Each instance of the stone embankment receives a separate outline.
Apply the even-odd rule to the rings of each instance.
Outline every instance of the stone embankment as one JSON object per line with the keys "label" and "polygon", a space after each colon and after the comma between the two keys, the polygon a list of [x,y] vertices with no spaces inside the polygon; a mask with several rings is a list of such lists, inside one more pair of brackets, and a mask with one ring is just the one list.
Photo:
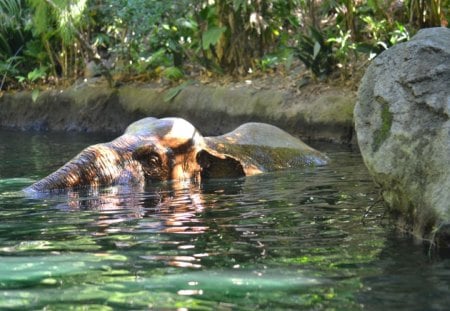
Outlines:
{"label": "stone embankment", "polygon": [[180,89],[178,93],[171,93],[174,89],[163,89],[146,85],[128,85],[110,89],[102,80],[90,80],[86,82],[80,82],[69,88],[61,90],[42,91],[34,102],[30,92],[6,93],[0,99],[0,127],[27,130],[97,132],[120,133],[133,121],[150,116],[159,118],[171,116],[184,118],[196,126],[204,135],[218,135],[229,131],[246,122],[254,121],[273,124],[305,140],[321,140],[347,144],[353,140],[353,109],[356,99],[356,93],[336,88],[325,88],[317,95],[312,95],[307,89],[300,91],[307,96],[298,96],[291,91],[281,90],[276,88],[256,89],[249,86],[216,87],[194,84]]}

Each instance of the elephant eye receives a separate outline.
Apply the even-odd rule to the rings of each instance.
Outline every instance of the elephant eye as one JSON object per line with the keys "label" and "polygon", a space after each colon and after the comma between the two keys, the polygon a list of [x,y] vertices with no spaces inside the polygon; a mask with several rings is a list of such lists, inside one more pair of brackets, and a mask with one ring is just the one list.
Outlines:
{"label": "elephant eye", "polygon": [[156,154],[151,154],[149,157],[149,163],[154,165],[158,165],[160,163],[160,159],[158,155]]}
{"label": "elephant eye", "polygon": [[148,150],[151,148],[140,148],[133,153],[133,158],[138,161],[144,165],[154,166],[156,165],[160,165],[161,161],[160,155],[156,152],[152,150]]}

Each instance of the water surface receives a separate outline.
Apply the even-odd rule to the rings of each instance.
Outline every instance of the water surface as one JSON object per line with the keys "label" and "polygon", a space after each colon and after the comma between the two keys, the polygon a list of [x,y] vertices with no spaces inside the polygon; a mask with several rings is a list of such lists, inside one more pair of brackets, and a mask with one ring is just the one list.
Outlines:
{"label": "water surface", "polygon": [[358,153],[342,147],[327,145],[318,147],[328,153],[333,162],[327,167],[278,172],[239,179],[209,181],[201,185],[161,183],[138,187],[109,187],[70,192],[43,198],[26,198],[19,190],[53,171],[90,144],[108,140],[113,137],[75,134],[36,134],[0,131],[0,309],[18,310],[31,309],[59,310],[64,309],[109,310],[149,309],[180,310],[323,310],[447,310],[449,302],[450,261],[430,257],[425,247],[396,232],[383,214],[383,205],[376,204],[378,193],[367,172]]}

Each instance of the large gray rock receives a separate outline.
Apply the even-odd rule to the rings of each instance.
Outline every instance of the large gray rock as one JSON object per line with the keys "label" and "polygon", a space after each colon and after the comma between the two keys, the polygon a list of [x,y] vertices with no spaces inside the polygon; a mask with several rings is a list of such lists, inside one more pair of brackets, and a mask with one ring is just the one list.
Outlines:
{"label": "large gray rock", "polygon": [[438,242],[447,243],[450,225],[450,79],[450,29],[442,28],[423,29],[408,42],[396,45],[378,56],[369,67],[364,76],[360,86],[354,116],[358,142],[365,162],[376,183],[381,186],[383,197],[403,228],[421,238],[432,239],[439,237]]}

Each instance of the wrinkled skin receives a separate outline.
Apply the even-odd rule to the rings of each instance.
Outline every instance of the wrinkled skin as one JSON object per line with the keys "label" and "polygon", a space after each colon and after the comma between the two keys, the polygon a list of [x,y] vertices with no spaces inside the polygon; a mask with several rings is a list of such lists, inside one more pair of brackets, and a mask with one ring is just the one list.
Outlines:
{"label": "wrinkled skin", "polygon": [[186,120],[178,118],[145,118],[131,124],[122,136],[108,143],[99,144],[88,147],[58,170],[27,188],[25,192],[44,192],[89,186],[132,184],[142,184],[153,181],[174,180],[200,180],[206,178],[241,177],[285,168],[327,164],[328,158],[324,155],[308,146],[301,141],[276,127],[261,123],[248,123],[241,126],[234,131],[218,137],[204,137]]}

